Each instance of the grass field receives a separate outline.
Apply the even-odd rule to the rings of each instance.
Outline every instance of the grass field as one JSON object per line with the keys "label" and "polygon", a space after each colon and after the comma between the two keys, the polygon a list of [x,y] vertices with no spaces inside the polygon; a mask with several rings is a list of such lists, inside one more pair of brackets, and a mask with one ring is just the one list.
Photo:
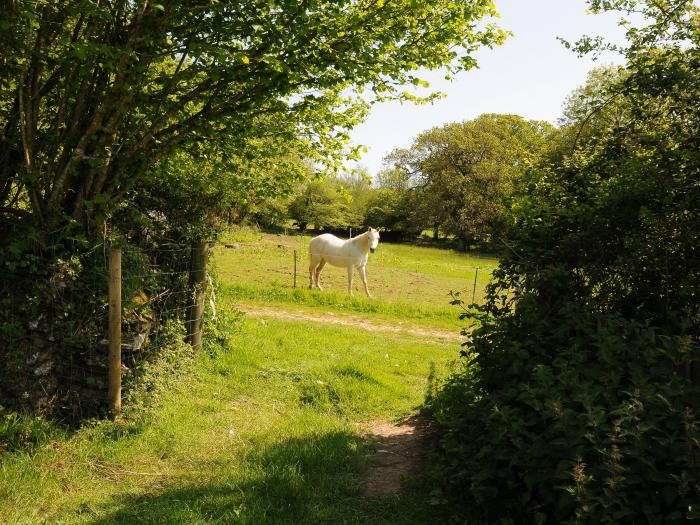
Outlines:
{"label": "grass field", "polygon": [[[443,304],[448,290],[432,288],[459,282],[474,260],[456,253],[380,244],[384,259],[371,259],[370,279],[376,299],[349,299],[340,289],[321,293],[292,288],[266,266],[278,260],[278,243],[306,242],[306,238],[254,238],[251,247],[217,250],[214,261],[222,285],[219,292],[219,323],[210,327],[205,350],[170,387],[157,392],[149,410],[133,409],[117,422],[98,421],[70,434],[55,431],[33,450],[0,455],[0,523],[17,524],[58,523],[84,524],[145,523],[182,524],[227,523],[256,524],[420,524],[437,519],[421,486],[410,486],[399,495],[368,497],[362,492],[362,478],[375,445],[366,432],[374,422],[397,421],[416,413],[436,378],[443,377],[459,351],[459,342],[401,332],[373,331],[357,326],[234,314],[234,304],[263,304],[280,310],[343,316],[349,312],[370,322],[417,323],[439,329],[459,326],[454,308]],[[414,286],[400,286],[408,274],[416,276]],[[335,276],[329,271],[325,282],[335,289]]]}
{"label": "grass field", "polygon": [[[467,303],[482,300],[491,272],[498,262],[493,258],[461,253],[456,251],[399,244],[380,243],[377,252],[369,257],[367,272],[372,299],[366,299],[359,276],[355,276],[353,297],[347,295],[347,274],[345,269],[326,266],[322,274],[323,292],[308,291],[308,246],[311,236],[266,235],[250,229],[233,230],[225,239],[226,243],[235,244],[235,249],[216,247],[215,266],[228,295],[234,303],[275,305],[285,308],[307,306],[337,313],[358,312],[375,319],[389,319],[459,331],[461,325],[455,307],[450,305],[450,291],[460,292]],[[294,274],[294,251],[297,251],[297,289],[293,288]]]}

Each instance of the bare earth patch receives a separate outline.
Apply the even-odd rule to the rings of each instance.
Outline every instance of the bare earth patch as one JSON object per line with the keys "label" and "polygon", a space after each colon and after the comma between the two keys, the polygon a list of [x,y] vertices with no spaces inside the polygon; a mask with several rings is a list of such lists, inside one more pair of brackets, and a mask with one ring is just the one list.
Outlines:
{"label": "bare earth patch", "polygon": [[395,494],[400,491],[402,480],[416,476],[422,470],[425,450],[427,446],[430,429],[428,422],[422,417],[411,417],[398,424],[393,424],[384,422],[372,425],[368,430],[370,436],[376,440],[376,451],[370,461],[370,466],[365,476],[363,487],[364,494],[369,497]]}
{"label": "bare earth patch", "polygon": [[371,331],[380,331],[396,333],[404,333],[426,338],[438,338],[455,341],[464,340],[458,333],[435,330],[414,326],[372,323],[363,318],[349,315],[340,315],[332,313],[311,314],[300,312],[293,312],[259,306],[244,305],[235,306],[241,311],[253,316],[309,321],[352,326]]}

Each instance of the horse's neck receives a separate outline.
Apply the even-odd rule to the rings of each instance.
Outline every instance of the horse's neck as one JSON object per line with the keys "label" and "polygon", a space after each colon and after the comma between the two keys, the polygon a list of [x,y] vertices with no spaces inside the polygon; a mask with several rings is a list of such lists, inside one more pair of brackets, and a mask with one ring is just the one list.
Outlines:
{"label": "horse's neck", "polygon": [[348,241],[360,247],[365,251],[369,251],[369,247],[368,232],[365,232],[353,238]]}

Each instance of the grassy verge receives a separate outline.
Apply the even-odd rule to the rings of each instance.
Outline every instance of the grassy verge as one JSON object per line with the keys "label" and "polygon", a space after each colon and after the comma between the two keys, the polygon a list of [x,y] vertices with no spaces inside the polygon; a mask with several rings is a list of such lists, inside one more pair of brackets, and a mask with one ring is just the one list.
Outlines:
{"label": "grassy verge", "polygon": [[424,523],[431,508],[414,492],[400,497],[369,499],[362,497],[361,477],[371,445],[361,430],[371,420],[400,420],[419,406],[434,376],[442,374],[457,345],[358,330],[354,328],[277,320],[245,319],[222,331],[226,338],[210,338],[208,352],[197,357],[191,373],[183,376],[172,389],[163,393],[147,417],[128,418],[118,422],[94,422],[64,440],[43,443],[30,453],[5,453],[0,464],[0,523],[292,523]]}
{"label": "grassy verge", "polygon": [[326,290],[320,293],[291,287],[290,254],[309,240],[305,237],[263,236],[249,230],[239,234],[250,244],[233,249],[218,249],[215,256],[219,283],[219,317],[230,320],[208,328],[206,347],[166,389],[156,380],[146,383],[156,388],[150,408],[137,407],[117,422],[96,421],[71,434],[24,419],[9,423],[19,440],[26,425],[32,432],[31,446],[0,454],[0,523],[16,524],[217,523],[264,524],[419,524],[438,521],[424,491],[410,489],[398,496],[368,498],[362,494],[362,479],[373,444],[364,431],[374,421],[398,421],[415,412],[438,377],[443,376],[460,349],[458,342],[406,333],[369,331],[353,326],[232,315],[236,304],[257,304],[294,311],[351,313],[370,322],[405,323],[459,332],[460,323],[446,293],[474,280],[476,264],[482,269],[477,278],[478,287],[485,285],[492,259],[477,260],[453,252],[392,245],[380,245],[382,257],[370,259],[370,282],[375,298],[345,295],[343,270],[324,271]]}

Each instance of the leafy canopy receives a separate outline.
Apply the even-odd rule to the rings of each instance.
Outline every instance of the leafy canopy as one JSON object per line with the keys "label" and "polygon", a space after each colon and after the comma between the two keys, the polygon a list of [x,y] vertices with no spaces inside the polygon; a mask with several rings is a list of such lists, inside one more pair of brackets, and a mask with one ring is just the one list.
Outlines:
{"label": "leafy canopy", "polygon": [[0,209],[5,217],[18,217],[43,227],[70,227],[75,220],[88,226],[99,221],[149,173],[149,169],[178,150],[226,137],[243,157],[250,140],[272,131],[276,121],[313,149],[332,154],[341,150],[349,129],[361,118],[365,102],[342,95],[352,87],[374,93],[377,98],[402,98],[402,84],[421,84],[415,71],[445,67],[451,73],[475,66],[472,54],[479,47],[497,45],[506,35],[483,19],[496,14],[489,0],[416,2],[412,0],[380,1],[288,1],[201,2],[174,0],[168,2],[71,0],[65,2],[17,0],[0,13],[0,43],[3,49],[0,69]]}
{"label": "leafy canopy", "polygon": [[[409,148],[395,150],[385,160],[403,173],[416,194],[419,213],[426,227],[438,224],[447,232],[465,241],[482,240],[501,234],[507,221],[508,203],[516,182],[530,162],[534,160],[544,148],[546,138],[554,129],[549,123],[538,121],[529,121],[515,115],[485,114],[474,120],[449,124],[421,133]],[[395,186],[401,180],[396,173],[387,172],[384,176],[387,184]]]}
{"label": "leafy canopy", "polygon": [[[446,458],[439,473],[445,501],[450,502],[476,522],[551,523],[671,523],[698,520],[700,436],[699,414],[700,282],[699,234],[700,162],[698,138],[700,127],[700,11],[691,0],[590,1],[593,10],[618,10],[644,17],[643,25],[628,28],[626,45],[614,47],[626,57],[625,69],[605,78],[597,70],[569,102],[565,132],[556,142],[561,148],[529,169],[522,193],[515,199],[513,224],[508,233],[506,251],[490,285],[487,302],[475,314],[482,322],[464,351],[464,368],[451,377],[432,405],[445,429],[442,441]],[[606,48],[586,37],[573,46],[581,53]]]}

